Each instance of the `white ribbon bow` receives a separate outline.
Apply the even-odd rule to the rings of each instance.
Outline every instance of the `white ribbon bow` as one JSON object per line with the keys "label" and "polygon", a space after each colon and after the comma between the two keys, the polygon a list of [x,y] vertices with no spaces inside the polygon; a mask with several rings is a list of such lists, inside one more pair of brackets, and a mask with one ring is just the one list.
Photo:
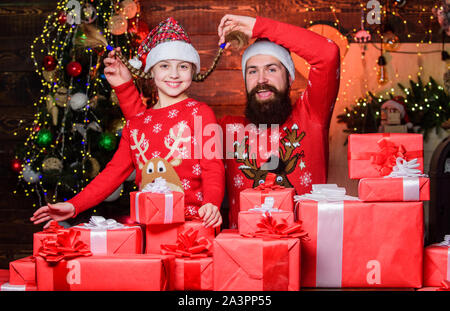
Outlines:
{"label": "white ribbon bow", "polygon": [[439,243],[436,244],[439,246],[450,246],[450,235],[445,235],[444,237],[444,241],[443,241]]}
{"label": "white ribbon bow", "polygon": [[262,212],[264,215],[267,211],[270,215],[271,212],[280,212],[281,210],[273,207],[275,202],[275,201],[274,197],[265,197],[265,200],[263,204],[260,205],[262,206],[255,205],[254,208],[248,210],[248,211],[257,212]]}
{"label": "white ribbon bow", "polygon": [[413,160],[408,161],[400,157],[397,157],[396,161],[396,165],[394,166],[392,171],[389,175],[385,176],[385,178],[406,177],[428,177],[426,174],[422,174],[420,170],[415,168],[420,167],[420,165],[417,158],[411,159]]}
{"label": "white ribbon bow", "polygon": [[82,224],[84,228],[93,229],[104,230],[119,229],[124,227],[124,225],[120,223],[113,219],[106,219],[102,216],[91,216],[89,223]]}
{"label": "white ribbon bow", "polygon": [[141,191],[142,192],[162,193],[170,193],[171,191],[171,189],[169,188],[165,179],[161,177],[157,177],[153,182],[146,185]]}
{"label": "white ribbon bow", "polygon": [[342,187],[339,187],[335,184],[313,184],[311,193],[309,193],[302,195],[294,195],[294,201],[296,202],[304,200],[327,201],[333,201],[354,200],[359,200],[359,198],[347,195],[346,194],[346,189]]}

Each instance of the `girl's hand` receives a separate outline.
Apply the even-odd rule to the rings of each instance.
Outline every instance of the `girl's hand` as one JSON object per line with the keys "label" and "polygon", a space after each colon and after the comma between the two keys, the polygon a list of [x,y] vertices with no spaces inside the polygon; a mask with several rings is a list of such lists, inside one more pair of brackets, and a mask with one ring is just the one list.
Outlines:
{"label": "girl's hand", "polygon": [[108,53],[108,57],[104,59],[104,66],[105,64],[104,73],[106,78],[109,83],[112,87],[116,87],[122,84],[131,80],[132,76],[130,72],[126,66],[122,62],[119,58],[115,57],[115,53],[120,51],[120,48],[116,48],[116,49]]}
{"label": "girl's hand", "polygon": [[212,226],[213,227],[217,227],[221,225],[222,223],[222,218],[218,207],[210,203],[206,203],[208,204],[203,205],[198,211],[199,216],[203,219],[203,225],[207,228]]}
{"label": "girl's hand", "polygon": [[46,221],[48,222],[44,225],[44,229],[49,227],[51,221],[53,220],[58,221],[62,221],[67,219],[71,217],[75,214],[75,210],[74,206],[70,203],[66,202],[60,202],[62,203],[51,204],[49,203],[45,206],[43,206],[36,210],[30,220],[34,222],[34,224],[38,224]]}

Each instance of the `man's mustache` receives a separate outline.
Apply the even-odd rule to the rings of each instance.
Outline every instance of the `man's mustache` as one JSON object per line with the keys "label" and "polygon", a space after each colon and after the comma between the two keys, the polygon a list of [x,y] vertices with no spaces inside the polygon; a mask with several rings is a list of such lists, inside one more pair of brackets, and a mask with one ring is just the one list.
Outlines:
{"label": "man's mustache", "polygon": [[263,84],[259,84],[252,89],[249,93],[248,95],[251,97],[255,96],[255,94],[261,91],[270,91],[276,94],[280,93],[279,92],[279,90],[275,87],[269,84],[265,83]]}

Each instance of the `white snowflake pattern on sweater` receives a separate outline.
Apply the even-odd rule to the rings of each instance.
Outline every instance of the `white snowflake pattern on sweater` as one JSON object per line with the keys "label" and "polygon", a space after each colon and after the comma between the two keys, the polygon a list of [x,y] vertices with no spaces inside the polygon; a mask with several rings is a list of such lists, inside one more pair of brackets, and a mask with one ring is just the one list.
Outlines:
{"label": "white snowflake pattern on sweater", "polygon": [[312,174],[309,172],[304,172],[300,177],[300,183],[301,185],[306,187],[310,185],[312,182]]}
{"label": "white snowflake pattern on sweater", "polygon": [[177,109],[174,109],[170,110],[168,114],[168,118],[172,118],[170,119],[177,117],[177,116],[179,112]]}
{"label": "white snowflake pattern on sweater", "polygon": [[234,186],[237,188],[239,188],[243,186],[244,185],[243,178],[242,176],[238,175],[237,174],[234,178]]}
{"label": "white snowflake pattern on sweater", "polygon": [[162,124],[160,123],[158,123],[154,125],[153,128],[153,133],[157,134],[158,133],[162,130]]}
{"label": "white snowflake pattern on sweater", "polygon": [[203,200],[203,192],[200,192],[200,191],[196,193],[196,197],[198,201],[202,202]]}
{"label": "white snowflake pattern on sweater", "polygon": [[181,179],[182,186],[184,190],[187,190],[191,188],[190,183],[191,182],[187,179],[183,179],[182,181]]}
{"label": "white snowflake pattern on sweater", "polygon": [[151,122],[152,118],[152,116],[150,115],[148,116],[144,119],[144,124],[147,124]]}
{"label": "white snowflake pattern on sweater", "polygon": [[192,171],[193,174],[198,176],[201,175],[201,168],[200,164],[195,164],[194,166],[193,164]]}

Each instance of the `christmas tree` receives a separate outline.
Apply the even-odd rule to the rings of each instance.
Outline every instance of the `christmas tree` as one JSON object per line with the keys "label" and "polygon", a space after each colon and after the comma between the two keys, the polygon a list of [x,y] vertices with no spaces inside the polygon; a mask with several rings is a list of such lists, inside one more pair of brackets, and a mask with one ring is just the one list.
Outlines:
{"label": "christmas tree", "polygon": [[[24,192],[26,196],[35,195],[40,207],[48,202],[60,202],[70,199],[84,188],[105,166],[111,159],[117,148],[125,120],[118,105],[117,98],[103,75],[103,60],[108,52],[105,48],[89,48],[83,43],[87,38],[83,25],[95,26],[112,46],[121,48],[123,54],[130,59],[148,31],[148,27],[139,17],[139,3],[132,0],[117,1],[97,0],[65,0],[58,3],[55,11],[48,16],[42,32],[34,41],[31,47],[31,56],[42,84],[40,97],[34,104],[36,111],[34,120],[29,129],[29,136],[23,144],[18,146],[13,165],[19,173],[18,193]],[[126,189],[135,188],[133,175],[106,200],[115,201]]]}

